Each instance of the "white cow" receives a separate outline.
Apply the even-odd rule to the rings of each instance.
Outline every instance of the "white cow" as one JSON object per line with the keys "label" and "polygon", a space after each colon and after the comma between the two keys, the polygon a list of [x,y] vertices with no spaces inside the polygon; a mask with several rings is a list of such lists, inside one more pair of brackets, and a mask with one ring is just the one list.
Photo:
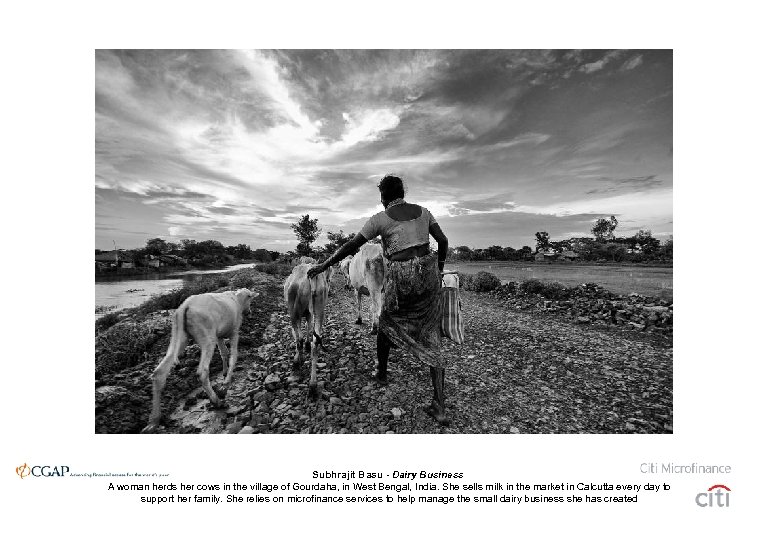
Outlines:
{"label": "white cow", "polygon": [[[244,288],[237,291],[228,291],[220,293],[208,293],[191,296],[185,300],[172,316],[171,340],[166,355],[152,374],[152,409],[149,421],[150,426],[159,425],[161,413],[160,407],[161,393],[168,375],[178,359],[190,336],[201,348],[201,357],[197,371],[203,388],[211,402],[218,407],[224,404],[213,390],[209,378],[209,367],[215,346],[218,346],[223,365],[224,388],[225,394],[231,382],[238,355],[239,330],[244,314],[249,313],[251,301],[259,294]],[[229,357],[223,338],[230,338],[230,350]]]}
{"label": "white cow", "polygon": [[342,260],[339,264],[339,268],[341,273],[345,279],[345,289],[350,289],[350,284],[349,267],[353,257],[351,254]]}
{"label": "white cow", "polygon": [[365,295],[370,297],[370,301],[372,320],[372,334],[376,334],[382,305],[382,298],[386,268],[381,246],[379,244],[367,243],[362,246],[349,265],[349,271],[350,283],[355,291],[357,310],[356,324],[362,324],[361,297]]}
{"label": "white cow", "polygon": [[[293,365],[296,369],[301,367],[302,361],[301,354],[305,349],[305,344],[311,335],[311,364],[309,390],[311,395],[316,395],[317,385],[316,367],[322,346],[322,339],[326,305],[328,296],[332,267],[309,280],[306,272],[316,264],[303,263],[294,267],[284,284],[284,297],[287,303],[296,349]],[[301,323],[305,318],[307,322],[307,336],[305,340],[302,336]]]}

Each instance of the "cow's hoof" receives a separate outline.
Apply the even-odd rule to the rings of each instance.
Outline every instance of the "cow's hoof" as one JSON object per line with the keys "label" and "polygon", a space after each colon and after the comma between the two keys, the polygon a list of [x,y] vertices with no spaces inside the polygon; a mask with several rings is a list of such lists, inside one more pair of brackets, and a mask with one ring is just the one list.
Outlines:
{"label": "cow's hoof", "polygon": [[361,318],[358,318],[355,322],[356,325],[362,325],[363,323]]}
{"label": "cow's hoof", "polygon": [[373,326],[370,333],[372,335],[377,335],[378,331],[377,327]]}
{"label": "cow's hoof", "polygon": [[311,350],[311,342],[307,341],[305,342],[304,348],[306,352],[310,352]]}
{"label": "cow's hoof", "polygon": [[219,398],[223,399],[226,397],[227,391],[227,386],[218,384],[214,386],[215,395],[216,393]]}
{"label": "cow's hoof", "polygon": [[422,409],[438,423],[443,426],[449,426],[451,422],[449,417],[446,414],[439,406],[433,403]]}
{"label": "cow's hoof", "polygon": [[227,405],[224,399],[218,399],[215,401],[210,401],[210,404],[211,408],[218,409],[222,409],[227,407]]}
{"label": "cow's hoof", "polygon": [[160,429],[159,421],[155,422],[152,422],[142,429],[141,433],[144,434],[154,433],[158,432],[161,428]]}
{"label": "cow's hoof", "polygon": [[373,377],[377,385],[381,386],[385,386],[388,384],[388,380],[387,375],[381,376],[377,373],[375,373]]}
{"label": "cow's hoof", "polygon": [[309,386],[308,394],[309,398],[314,399],[318,399],[319,395],[319,388],[317,384],[318,383],[310,383]]}

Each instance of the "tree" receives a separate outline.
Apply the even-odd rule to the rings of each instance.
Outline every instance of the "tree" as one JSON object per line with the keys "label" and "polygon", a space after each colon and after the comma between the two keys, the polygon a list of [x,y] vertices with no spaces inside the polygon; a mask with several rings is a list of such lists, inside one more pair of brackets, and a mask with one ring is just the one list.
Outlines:
{"label": "tree", "polygon": [[503,247],[498,245],[494,245],[487,248],[486,252],[487,257],[491,260],[500,260],[503,255]]}
{"label": "tree", "polygon": [[197,246],[198,242],[196,240],[188,239],[181,239],[180,243],[182,251],[183,257],[188,258],[193,258],[198,255]]}
{"label": "tree", "polygon": [[328,231],[326,234],[329,241],[324,247],[325,252],[329,254],[335,253],[339,248],[351,240],[355,237],[355,233],[351,233],[348,235],[344,234],[343,230],[340,230],[336,233]]}
{"label": "tree", "polygon": [[527,246],[523,246],[519,251],[521,259],[531,259],[533,251],[531,247]]}
{"label": "tree", "polygon": [[146,246],[145,251],[150,255],[161,255],[164,253],[169,253],[175,249],[176,249],[176,244],[172,244],[171,242],[167,242],[161,238],[151,238],[146,241]]}
{"label": "tree", "polygon": [[671,235],[668,240],[664,243],[661,249],[661,255],[666,259],[673,259],[673,239]]}
{"label": "tree", "polygon": [[255,259],[261,262],[267,263],[273,260],[272,253],[265,249],[261,248],[254,251],[253,255]]}
{"label": "tree", "polygon": [[591,231],[596,239],[601,242],[605,242],[614,238],[614,231],[618,224],[618,222],[614,215],[608,220],[604,218],[599,218],[596,222]]}
{"label": "tree", "polygon": [[252,251],[250,246],[246,244],[237,244],[234,248],[234,256],[240,259],[249,259],[252,255]]}
{"label": "tree", "polygon": [[457,260],[472,260],[474,255],[472,250],[468,246],[460,246],[456,247],[454,251],[457,253]]}
{"label": "tree", "polygon": [[508,246],[503,248],[502,259],[510,261],[519,259],[518,252],[514,247]]}
{"label": "tree", "polygon": [[549,235],[547,232],[542,231],[535,233],[536,241],[536,246],[537,252],[541,251],[547,248],[550,244]]}
{"label": "tree", "polygon": [[302,216],[297,222],[291,225],[291,227],[300,241],[296,248],[299,255],[308,255],[311,251],[311,245],[317,238],[321,232],[317,219],[311,219],[309,215],[307,214]]}
{"label": "tree", "polygon": [[651,255],[657,252],[660,247],[660,241],[657,239],[652,237],[652,231],[648,230],[641,230],[635,234],[633,238],[634,243],[639,246],[643,255]]}

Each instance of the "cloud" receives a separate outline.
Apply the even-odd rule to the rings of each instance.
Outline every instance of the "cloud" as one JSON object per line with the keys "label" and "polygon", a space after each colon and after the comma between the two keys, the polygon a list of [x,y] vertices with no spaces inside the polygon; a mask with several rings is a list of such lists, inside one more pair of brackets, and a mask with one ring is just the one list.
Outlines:
{"label": "cloud", "polygon": [[614,51],[611,51],[606,54],[599,60],[582,65],[579,70],[588,74],[593,73],[602,69],[608,64],[622,56],[623,52],[618,50]]}
{"label": "cloud", "polygon": [[626,71],[634,69],[642,64],[643,58],[641,54],[636,56],[625,62],[621,68],[622,71]]}
{"label": "cloud", "polygon": [[491,197],[473,200],[463,201],[457,202],[450,206],[449,211],[450,215],[463,215],[478,212],[487,212],[504,210],[508,210],[514,207],[514,203],[507,200],[508,194],[499,194]]}
{"label": "cloud", "polygon": [[535,146],[547,141],[552,137],[548,134],[534,133],[521,133],[510,140],[487,145],[481,149],[484,151],[504,150],[519,145],[531,145]]}
{"label": "cloud", "polygon": [[[609,196],[643,190],[642,183],[599,180],[640,178],[648,169],[659,176],[643,184],[656,189],[671,182],[671,100],[660,97],[671,93],[671,51],[356,50],[234,51],[169,51],[140,50],[95,52],[95,202],[101,225],[159,236],[171,231],[203,240],[214,234],[222,243],[290,242],[289,221],[304,212],[338,228],[378,211],[377,179],[391,170],[407,179],[412,199],[435,209],[436,216],[469,218],[486,213],[573,211],[602,194],[597,210],[611,212]],[[660,69],[651,81],[638,79],[640,62]],[[96,232],[96,242],[111,242],[107,232]],[[653,115],[640,109],[650,102]],[[622,67],[623,71],[604,69],[611,65]],[[659,198],[651,204],[668,204]]]}
{"label": "cloud", "polygon": [[586,191],[587,194],[610,193],[621,191],[642,191],[656,187],[662,184],[661,180],[656,178],[657,175],[649,175],[645,176],[641,176],[625,178],[600,178],[601,181],[611,185],[601,188],[597,188]]}

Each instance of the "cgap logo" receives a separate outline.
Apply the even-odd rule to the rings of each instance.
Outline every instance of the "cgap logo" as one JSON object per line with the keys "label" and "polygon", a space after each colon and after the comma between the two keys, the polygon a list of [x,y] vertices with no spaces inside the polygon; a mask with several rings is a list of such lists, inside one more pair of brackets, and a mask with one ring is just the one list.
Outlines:
{"label": "cgap logo", "polygon": [[36,465],[31,467],[25,462],[23,465],[16,467],[16,474],[22,479],[28,476],[41,477],[61,477],[66,476],[69,472],[69,466],[51,466],[47,465],[41,466]]}
{"label": "cgap logo", "polygon": [[30,475],[31,474],[31,470],[29,466],[25,463],[24,464],[16,468],[16,474],[21,478],[25,478],[25,477]]}
{"label": "cgap logo", "polygon": [[730,507],[730,502],[729,498],[731,489],[724,485],[718,484],[712,486],[705,492],[699,493],[695,498],[696,504],[701,507]]}

